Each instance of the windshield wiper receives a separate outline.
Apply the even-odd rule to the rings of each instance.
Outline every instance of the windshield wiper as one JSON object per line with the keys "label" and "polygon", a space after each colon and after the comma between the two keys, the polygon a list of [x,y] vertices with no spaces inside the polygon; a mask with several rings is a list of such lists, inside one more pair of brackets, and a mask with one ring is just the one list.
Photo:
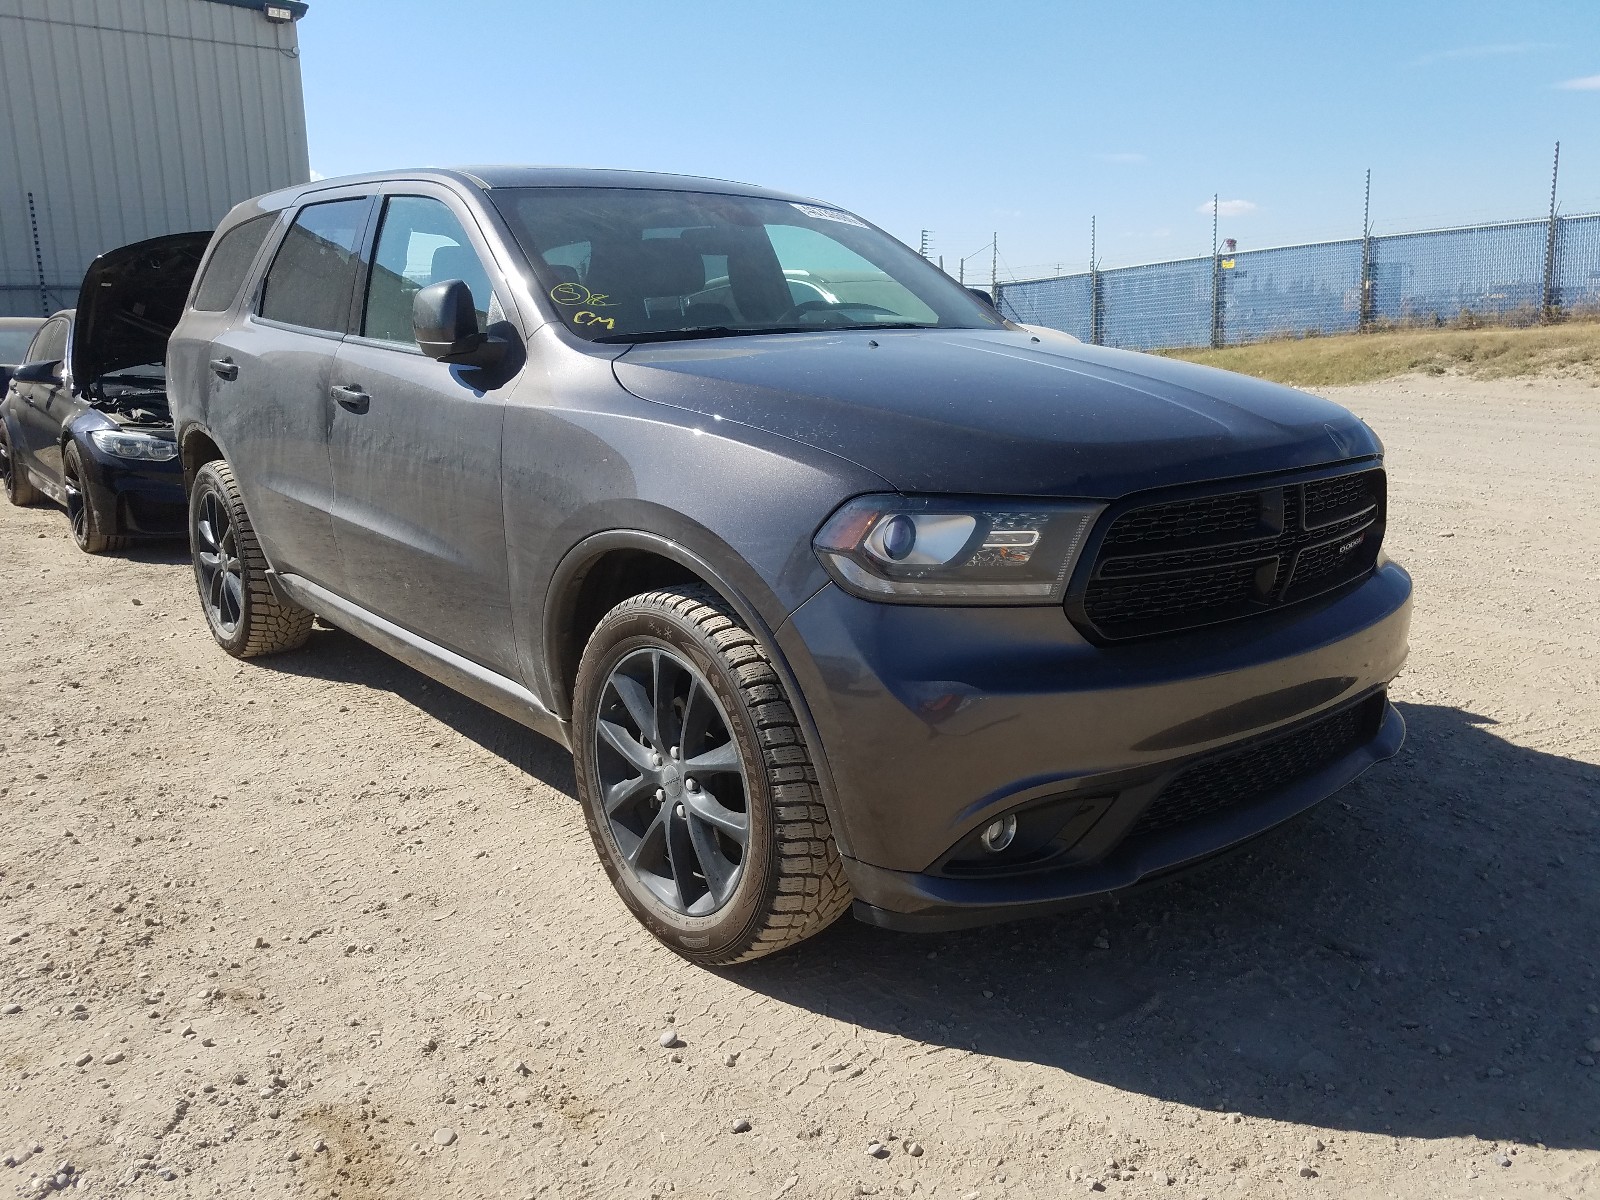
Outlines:
{"label": "windshield wiper", "polygon": [[653,331],[628,334],[609,334],[592,339],[595,343],[614,344],[623,343],[627,344],[675,340],[692,340],[712,338],[800,332],[815,332],[820,330],[813,326],[733,327],[722,326],[710,326],[690,329]]}

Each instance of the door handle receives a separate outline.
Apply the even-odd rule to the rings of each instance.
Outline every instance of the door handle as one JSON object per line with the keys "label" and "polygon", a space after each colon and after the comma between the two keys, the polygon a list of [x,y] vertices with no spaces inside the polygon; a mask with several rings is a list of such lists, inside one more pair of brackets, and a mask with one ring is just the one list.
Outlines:
{"label": "door handle", "polygon": [[231,358],[224,358],[210,360],[211,370],[220,378],[226,381],[231,381],[236,379],[238,375],[238,367]]}
{"label": "door handle", "polygon": [[357,385],[338,385],[331,388],[331,395],[335,401],[348,410],[358,414],[368,412],[371,397]]}

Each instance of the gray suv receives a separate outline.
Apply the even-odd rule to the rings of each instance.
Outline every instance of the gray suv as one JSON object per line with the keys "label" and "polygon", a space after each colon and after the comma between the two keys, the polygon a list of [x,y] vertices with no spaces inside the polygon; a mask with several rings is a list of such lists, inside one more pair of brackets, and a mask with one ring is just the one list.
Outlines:
{"label": "gray suv", "polygon": [[617,890],[646,926],[677,952],[705,965],[746,961],[811,936],[846,911],[890,929],[946,929],[1047,912],[1175,870],[1246,841],[1308,808],[1399,748],[1404,725],[1384,693],[1405,659],[1411,580],[1380,551],[1387,510],[1381,443],[1362,421],[1322,399],[1221,371],[1093,346],[1015,325],[890,236],[849,212],[806,198],[704,178],[496,166],[326,180],[239,204],[217,229],[168,352],[169,392],[187,485],[195,577],[212,634],[239,658],[302,647],[317,615],[572,749],[588,831]]}

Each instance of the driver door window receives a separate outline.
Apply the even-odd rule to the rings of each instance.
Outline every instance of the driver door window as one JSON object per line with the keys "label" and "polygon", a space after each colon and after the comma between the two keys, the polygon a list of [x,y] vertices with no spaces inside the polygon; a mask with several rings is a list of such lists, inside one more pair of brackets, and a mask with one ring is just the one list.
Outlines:
{"label": "driver door window", "polygon": [[464,280],[472,292],[481,329],[488,326],[494,297],[486,272],[462,225],[448,206],[438,199],[420,196],[393,196],[387,200],[369,275],[361,333],[365,337],[414,348],[413,307],[415,296],[425,286],[454,279]]}

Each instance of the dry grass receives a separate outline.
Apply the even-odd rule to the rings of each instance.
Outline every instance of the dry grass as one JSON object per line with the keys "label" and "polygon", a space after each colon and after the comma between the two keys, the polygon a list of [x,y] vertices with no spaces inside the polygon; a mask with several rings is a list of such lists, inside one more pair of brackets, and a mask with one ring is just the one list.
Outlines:
{"label": "dry grass", "polygon": [[1164,355],[1214,366],[1296,386],[1311,387],[1366,383],[1414,372],[1435,375],[1454,373],[1481,379],[1550,375],[1582,378],[1600,384],[1600,321],[1575,321],[1559,325],[1524,328],[1505,328],[1404,330],[1360,335],[1284,339],[1237,347],[1162,351]]}

